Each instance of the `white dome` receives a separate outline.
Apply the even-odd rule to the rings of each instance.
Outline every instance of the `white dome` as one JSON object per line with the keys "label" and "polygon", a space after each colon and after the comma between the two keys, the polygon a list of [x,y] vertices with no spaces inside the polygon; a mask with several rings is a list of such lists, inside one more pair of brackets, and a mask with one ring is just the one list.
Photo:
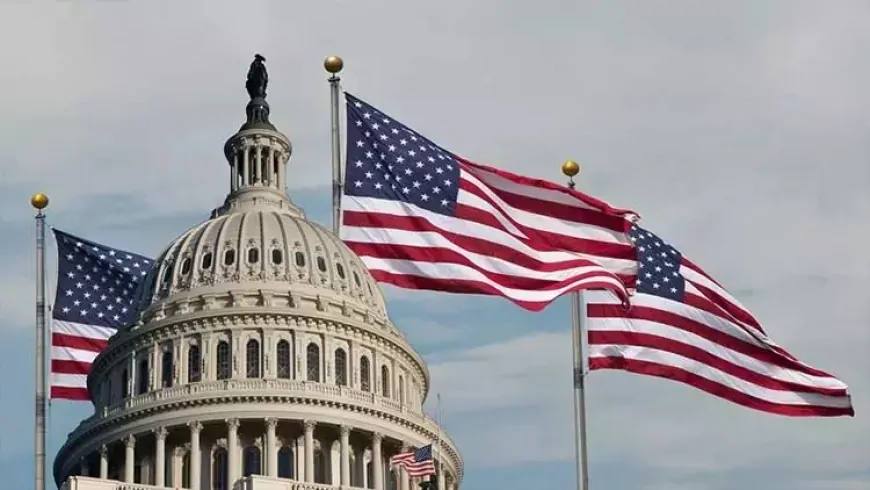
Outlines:
{"label": "white dome", "polygon": [[[98,478],[70,485],[81,490],[131,488],[134,483],[195,490],[258,489],[262,483],[272,489],[337,490],[411,488],[408,474],[390,471],[390,456],[438,442],[437,457],[442,473],[438,490],[457,490],[463,478],[463,462],[455,445],[438,424],[422,410],[431,383],[425,363],[387,317],[383,293],[362,262],[337,236],[305,217],[284,190],[285,168],[292,150],[289,140],[268,121],[269,107],[261,96],[247,104],[248,120],[223,148],[230,167],[230,191],[223,205],[212,212],[211,218],[175,238],[160,255],[140,291],[137,322],[113,336],[91,365],[87,386],[96,411],[72,432],[54,460],[56,482],[87,475]],[[124,480],[124,486],[106,486],[103,480]]]}
{"label": "white dome", "polygon": [[385,302],[382,292],[362,262],[341,240],[318,224],[306,220],[285,209],[255,208],[221,215],[195,226],[170,243],[160,255],[144,285],[139,304],[140,324],[193,307],[191,303],[208,301],[209,297],[225,292],[233,292],[241,296],[236,300],[254,305],[263,300],[256,295],[267,293],[273,306],[297,307],[307,302],[321,309],[334,307],[353,310],[382,319],[386,317]]}

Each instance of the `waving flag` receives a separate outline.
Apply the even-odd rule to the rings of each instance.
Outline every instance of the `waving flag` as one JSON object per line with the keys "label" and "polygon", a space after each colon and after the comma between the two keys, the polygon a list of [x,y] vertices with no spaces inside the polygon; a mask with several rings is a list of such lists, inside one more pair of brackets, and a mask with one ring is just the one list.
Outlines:
{"label": "waving flag", "polygon": [[352,95],[347,94],[347,150],[341,238],[359,255],[377,280],[406,288],[502,296],[527,309],[539,310],[564,293],[587,289],[609,289],[624,301],[628,296],[622,278],[631,274],[634,262],[632,248],[625,235],[630,223],[626,217],[632,212],[613,208],[608,204],[564,186],[516,175],[472,162],[442,148],[410,128]]}
{"label": "waving flag", "polygon": [[105,347],[109,338],[120,328],[129,324],[134,318],[134,299],[139,283],[149,270],[153,261],[142,256],[103,245],[54,229],[58,253],[58,272],[56,296],[52,311],[51,338],[51,366],[50,397],[56,399],[90,400],[87,388],[87,375],[94,359]]}
{"label": "waving flag", "polygon": [[404,468],[410,477],[418,477],[436,474],[435,463],[433,459],[432,446],[431,444],[418,449],[395,455],[391,457],[390,461],[391,465]]}
{"label": "waving flag", "polygon": [[735,403],[758,410],[788,416],[850,416],[854,414],[847,386],[831,375],[802,363],[768,338],[760,324],[737,300],[701,269],[653,233],[633,224],[628,234],[636,249],[635,293],[631,298],[631,309],[627,310],[610,296],[599,292],[586,293],[590,369],[617,369],[679,381]]}

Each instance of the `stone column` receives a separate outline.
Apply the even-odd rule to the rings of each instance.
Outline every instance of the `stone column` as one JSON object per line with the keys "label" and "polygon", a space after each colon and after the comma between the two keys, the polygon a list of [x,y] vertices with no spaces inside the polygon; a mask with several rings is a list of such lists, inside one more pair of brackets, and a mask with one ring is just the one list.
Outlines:
{"label": "stone column", "polygon": [[276,418],[267,418],[265,421],[267,430],[266,437],[267,475],[271,477],[278,477],[278,450],[276,436],[276,429],[278,421]]}
{"label": "stone column", "polygon": [[108,449],[106,445],[101,445],[99,451],[100,459],[99,478],[104,480],[108,478]]}
{"label": "stone column", "polygon": [[304,441],[305,463],[305,469],[304,474],[305,482],[314,483],[314,439],[313,434],[316,422],[312,420],[304,420]]}
{"label": "stone column", "polygon": [[443,472],[443,462],[439,461],[438,460],[436,468],[438,470],[437,479],[437,490],[446,490],[446,476]]}
{"label": "stone column", "polygon": [[200,437],[202,426],[200,422],[191,422],[187,424],[189,425],[191,434],[190,443],[190,456],[189,461],[190,467],[189,471],[190,485],[190,490],[200,490],[201,480],[201,471],[202,465],[201,460]]}
{"label": "stone column", "polygon": [[128,483],[133,483],[135,475],[135,447],[136,439],[134,435],[130,434],[124,439],[125,447],[125,458],[124,481]]}
{"label": "stone column", "polygon": [[154,484],[157,486],[165,486],[165,463],[166,459],[165,450],[165,444],[168,433],[167,429],[164,427],[159,427],[153,430],[155,438]]}
{"label": "stone column", "polygon": [[226,419],[228,433],[227,431],[228,477],[229,488],[233,488],[234,484],[239,477],[239,459],[238,436],[238,430],[240,423],[236,418]]}
{"label": "stone column", "polygon": [[242,186],[250,185],[252,182],[252,163],[250,157],[250,147],[245,141],[243,144],[243,161]]}
{"label": "stone column", "polygon": [[239,156],[238,149],[234,149],[232,165],[231,164],[230,183],[230,190],[235,191],[238,187],[238,170]]}
{"label": "stone column", "polygon": [[349,441],[350,427],[343,424],[340,428],[340,484],[343,486],[350,486],[350,452]]}
{"label": "stone column", "polygon": [[[398,480],[400,490],[409,490],[410,484],[410,478],[407,472],[404,468],[398,467]],[[401,449],[401,453],[405,453],[411,450],[408,446],[403,444]]]}
{"label": "stone column", "polygon": [[373,485],[374,490],[384,490],[385,486],[384,477],[384,460],[382,450],[382,434],[375,432],[372,437],[372,445],[371,449],[372,453],[373,477],[374,480]]}
{"label": "stone column", "polygon": [[255,150],[255,160],[256,158],[255,164],[256,168],[255,169],[255,182],[262,184],[263,180],[262,167],[262,146],[254,146]]}

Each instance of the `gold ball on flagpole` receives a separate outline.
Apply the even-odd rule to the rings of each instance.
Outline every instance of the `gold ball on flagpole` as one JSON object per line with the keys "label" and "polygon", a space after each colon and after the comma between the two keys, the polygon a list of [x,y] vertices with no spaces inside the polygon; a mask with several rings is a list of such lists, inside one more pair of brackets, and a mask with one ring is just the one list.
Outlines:
{"label": "gold ball on flagpole", "polygon": [[326,71],[330,73],[335,74],[339,72],[343,69],[343,61],[341,57],[335,56],[328,56],[324,61],[324,67]]}
{"label": "gold ball on flagpole", "polygon": [[37,193],[32,195],[30,201],[32,207],[38,210],[42,210],[46,208],[49,204],[49,200],[48,196],[42,193]]}
{"label": "gold ball on flagpole", "polygon": [[572,160],[566,160],[562,165],[561,169],[563,174],[568,177],[573,177],[577,175],[580,171],[580,165],[576,162]]}

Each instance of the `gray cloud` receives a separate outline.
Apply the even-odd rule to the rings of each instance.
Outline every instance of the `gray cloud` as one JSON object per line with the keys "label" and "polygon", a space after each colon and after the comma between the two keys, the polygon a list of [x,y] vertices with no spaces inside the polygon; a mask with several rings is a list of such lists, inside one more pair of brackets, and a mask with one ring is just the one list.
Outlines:
{"label": "gray cloud", "polygon": [[[449,148],[475,160],[535,176],[559,180],[558,163],[571,157],[585,164],[580,187],[621,206],[639,209],[647,224],[732,289],[765,323],[772,336],[808,362],[841,375],[852,386],[859,416],[848,420],[789,420],[753,413],[672,383],[617,373],[595,373],[590,383],[590,433],[595,471],[628,468],[618,487],[724,489],[745,488],[850,490],[867,486],[870,430],[862,414],[870,404],[868,378],[870,260],[865,249],[870,236],[870,71],[865,59],[870,46],[870,5],[861,1],[818,2],[790,0],[717,2],[584,2],[553,0],[510,6],[493,0],[428,2],[315,2],[302,8],[287,2],[125,2],[3,3],[0,12],[0,228],[0,321],[8,340],[0,383],[3,412],[29,413],[29,390],[9,366],[29,365],[31,339],[6,329],[27,325],[32,311],[32,221],[26,198],[37,189],[52,195],[51,218],[60,227],[153,254],[167,241],[202,218],[223,199],[227,178],[221,147],[243,118],[243,73],[254,51],[268,58],[273,119],[296,145],[287,184],[296,195],[306,189],[317,219],[326,219],[323,185],[329,181],[328,95],[320,60],[331,53],[345,57],[344,87]],[[469,488],[482,488],[495,477],[493,449],[506,461],[562,488],[570,484],[570,387],[563,304],[539,315],[521,314],[506,302],[386,289],[396,317],[430,360],[436,389],[445,394],[445,420],[469,459]],[[20,472],[22,448],[0,442],[0,469],[14,468],[12,483],[25,488],[29,472]],[[85,410],[61,404],[52,435],[58,441]],[[0,441],[19,440],[18,426],[0,428]],[[503,488],[521,488],[523,479],[504,479]]]}

